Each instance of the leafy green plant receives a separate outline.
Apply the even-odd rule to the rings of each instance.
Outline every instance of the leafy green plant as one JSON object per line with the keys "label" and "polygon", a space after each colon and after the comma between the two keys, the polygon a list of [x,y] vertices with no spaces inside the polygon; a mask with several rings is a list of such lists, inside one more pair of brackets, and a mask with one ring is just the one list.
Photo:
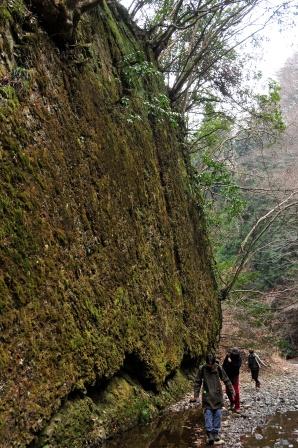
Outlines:
{"label": "leafy green plant", "polygon": [[[139,51],[125,55],[123,62],[123,70],[125,82],[132,88],[138,85],[139,82],[145,78],[158,79],[162,78],[162,74],[153,63],[147,60],[143,52]],[[172,125],[176,126],[178,122],[180,115],[179,113],[173,110],[169,97],[164,94],[159,94],[146,99],[140,98],[142,102],[144,111],[149,118],[154,117],[159,122],[167,119]],[[133,111],[128,115],[127,122],[129,123],[133,123],[142,119],[140,113],[134,113]],[[122,98],[121,104],[127,109],[132,108],[132,102],[129,97],[126,96]]]}
{"label": "leafy green plant", "polygon": [[169,98],[164,94],[160,94],[155,96],[149,101],[144,101],[144,105],[147,106],[148,114],[156,118],[159,123],[165,120],[169,121],[175,128],[178,124],[178,121],[181,116],[181,114],[173,110]]}
{"label": "leafy green plant", "polygon": [[280,339],[279,339],[277,343],[278,347],[283,355],[287,358],[289,358],[297,356],[297,351],[292,343],[288,339],[282,338]]}
{"label": "leafy green plant", "polygon": [[272,309],[271,309],[270,305],[267,304],[255,299],[250,299],[243,301],[242,307],[243,306],[247,311],[248,315],[249,315],[253,318],[253,322],[255,326],[259,327],[263,325],[269,325],[272,319],[273,315]]}
{"label": "leafy green plant", "polygon": [[158,70],[154,64],[146,59],[144,54],[140,51],[136,51],[136,52],[125,55],[123,59],[123,71],[125,78],[129,85],[133,86],[140,78],[143,79],[147,77],[152,77],[161,78],[162,76],[161,72]]}
{"label": "leafy green plant", "polygon": [[[178,121],[181,115],[173,110],[170,103],[169,99],[165,94],[161,94],[153,97],[149,100],[147,99],[142,101],[143,106],[142,111],[146,114],[148,118],[153,117],[159,122],[167,121],[175,127],[178,125]],[[122,104],[125,109],[132,111],[126,115],[126,121],[131,124],[142,120],[142,116],[138,113],[134,113],[131,99],[127,97],[122,97]]]}
{"label": "leafy green plant", "polygon": [[281,88],[279,84],[273,80],[269,80],[269,91],[267,95],[263,94],[256,97],[258,102],[259,112],[257,112],[257,117],[262,119],[262,121],[269,123],[275,131],[280,132],[284,131],[286,127],[282,114],[280,106],[280,102],[281,98],[280,94]]}
{"label": "leafy green plant", "polygon": [[144,402],[140,402],[139,406],[138,421],[142,424],[147,423],[151,420],[152,416],[152,410],[150,410],[150,409],[147,402],[145,400]]}

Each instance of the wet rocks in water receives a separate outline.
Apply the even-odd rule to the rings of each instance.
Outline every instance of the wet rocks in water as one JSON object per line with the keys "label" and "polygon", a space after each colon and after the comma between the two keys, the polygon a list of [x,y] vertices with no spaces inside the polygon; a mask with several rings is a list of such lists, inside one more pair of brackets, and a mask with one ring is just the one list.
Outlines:
{"label": "wet rocks in water", "polygon": [[[253,436],[256,441],[263,441],[263,435],[258,431],[257,433],[257,428],[265,425],[269,417],[277,413],[283,414],[289,411],[295,411],[298,407],[298,398],[297,394],[298,386],[298,376],[294,374],[282,374],[272,378],[263,379],[262,388],[258,390],[254,389],[253,384],[243,381],[241,389],[241,414],[237,414],[229,413],[229,417],[224,419],[222,426],[222,435],[226,442],[225,447],[232,448],[245,446],[245,434]],[[291,446],[290,442],[284,439],[279,439],[274,447]],[[282,445],[282,443],[287,443],[287,445]]]}
{"label": "wet rocks in water", "polygon": [[263,435],[258,433],[255,433],[255,438],[258,440],[262,440],[263,439]]}

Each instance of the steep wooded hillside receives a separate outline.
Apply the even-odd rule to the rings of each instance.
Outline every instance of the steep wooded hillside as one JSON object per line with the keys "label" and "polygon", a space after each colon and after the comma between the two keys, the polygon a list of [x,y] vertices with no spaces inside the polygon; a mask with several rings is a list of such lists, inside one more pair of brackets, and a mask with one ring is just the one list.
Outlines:
{"label": "steep wooded hillside", "polygon": [[[145,396],[136,385],[141,385],[145,391],[160,394],[178,369],[200,357],[216,340],[220,326],[220,310],[200,206],[194,199],[185,161],[182,155],[183,141],[182,129],[170,109],[159,106],[167,98],[163,82],[153,69],[150,53],[133,25],[129,24],[122,9],[115,4],[103,2],[80,19],[73,42],[62,42],[51,28],[50,32],[41,13],[19,0],[2,2],[0,9],[0,317],[1,338],[0,359],[0,448],[34,446],[93,446],[101,440],[105,415],[101,410],[113,382],[118,393],[111,401],[115,407],[126,400],[135,409],[122,408],[128,424],[138,413],[144,416],[149,408],[139,410]],[[107,431],[112,431],[118,421],[113,413],[113,425]],[[71,426],[69,414],[75,416]]]}

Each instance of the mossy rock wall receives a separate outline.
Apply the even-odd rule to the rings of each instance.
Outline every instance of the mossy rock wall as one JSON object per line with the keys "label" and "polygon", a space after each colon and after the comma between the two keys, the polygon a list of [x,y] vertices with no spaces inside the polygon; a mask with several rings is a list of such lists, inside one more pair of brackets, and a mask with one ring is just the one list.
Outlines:
{"label": "mossy rock wall", "polygon": [[165,91],[161,78],[151,74],[128,81],[123,63],[135,54],[142,55],[143,60],[150,60],[150,53],[117,8],[104,4],[81,18],[75,43],[62,48],[47,33],[32,12],[26,8],[21,0],[2,2],[0,9],[0,335],[0,448],[26,447],[64,405],[69,396],[93,384],[109,380],[127,363],[132,375],[149,390],[160,392],[169,376],[186,360],[199,358],[216,340],[220,325],[220,309],[211,268],[203,218],[198,205],[193,198],[182,152],[180,131],[165,117],[155,116],[144,106]]}

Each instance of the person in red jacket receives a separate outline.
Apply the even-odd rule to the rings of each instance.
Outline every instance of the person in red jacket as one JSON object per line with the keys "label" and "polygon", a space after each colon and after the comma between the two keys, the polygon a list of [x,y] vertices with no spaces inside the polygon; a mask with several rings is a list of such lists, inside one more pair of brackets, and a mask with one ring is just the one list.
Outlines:
{"label": "person in red jacket", "polygon": [[225,371],[233,386],[235,393],[233,397],[227,389],[226,391],[231,405],[231,409],[237,413],[240,413],[240,386],[239,379],[240,369],[242,362],[240,350],[236,347],[235,347],[228,351],[223,363],[223,368]]}

